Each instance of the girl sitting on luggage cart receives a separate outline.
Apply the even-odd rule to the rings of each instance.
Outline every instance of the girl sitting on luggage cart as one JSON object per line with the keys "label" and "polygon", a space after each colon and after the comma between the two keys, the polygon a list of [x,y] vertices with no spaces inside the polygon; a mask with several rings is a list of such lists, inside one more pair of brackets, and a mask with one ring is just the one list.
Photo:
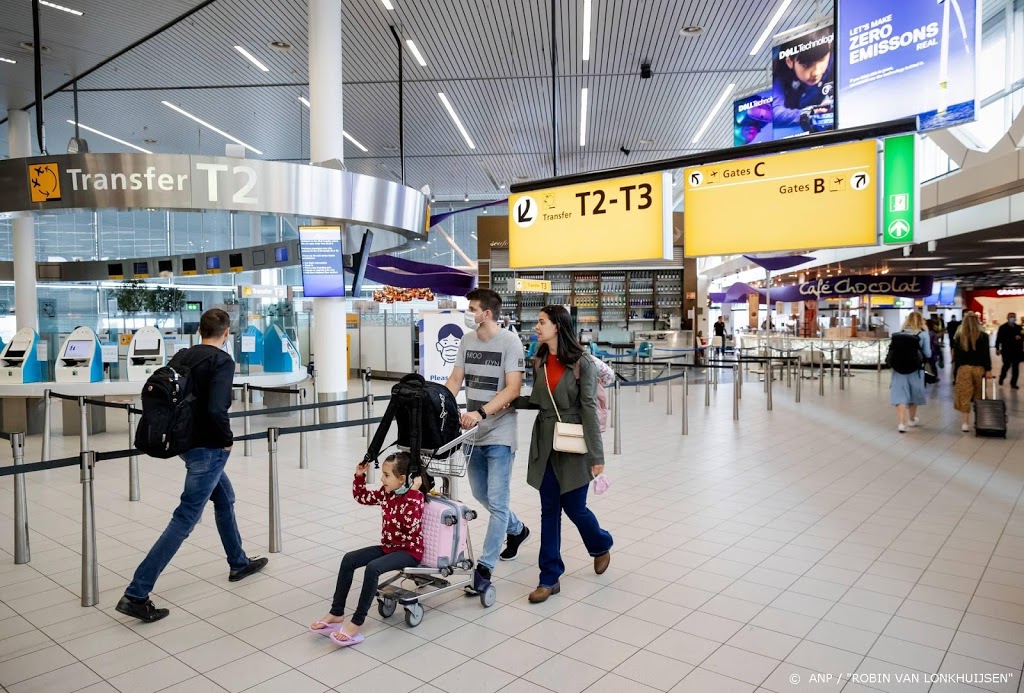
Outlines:
{"label": "girl sitting on luggage cart", "polygon": [[[370,464],[366,462],[358,464],[353,484],[353,496],[358,503],[371,506],[378,505],[382,508],[382,543],[346,553],[341,563],[332,605],[328,614],[310,626],[312,631],[318,632],[329,630],[344,622],[345,605],[356,569],[365,567],[358,605],[349,622],[329,636],[341,648],[358,644],[365,638],[359,633],[377,593],[378,580],[382,574],[418,566],[424,555],[422,523],[425,499],[432,485],[429,476],[418,476],[410,482],[409,477],[412,458],[407,452],[399,452],[386,458],[381,469],[382,489],[368,490],[365,480]],[[420,490],[425,480],[428,487]]]}

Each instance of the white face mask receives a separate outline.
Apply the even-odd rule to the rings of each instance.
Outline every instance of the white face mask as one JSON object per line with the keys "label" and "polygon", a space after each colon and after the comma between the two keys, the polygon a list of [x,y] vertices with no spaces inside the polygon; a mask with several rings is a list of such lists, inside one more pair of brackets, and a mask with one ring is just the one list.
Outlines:
{"label": "white face mask", "polygon": [[476,320],[476,314],[467,311],[464,315],[464,323],[467,328],[472,330],[476,330],[479,326]]}

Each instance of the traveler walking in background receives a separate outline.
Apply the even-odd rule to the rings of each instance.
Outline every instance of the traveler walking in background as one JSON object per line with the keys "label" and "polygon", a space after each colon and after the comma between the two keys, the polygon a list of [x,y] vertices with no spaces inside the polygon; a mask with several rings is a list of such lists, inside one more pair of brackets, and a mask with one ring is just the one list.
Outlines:
{"label": "traveler walking in background", "polygon": [[713,346],[715,355],[721,356],[724,352],[727,333],[727,327],[724,321],[724,316],[720,316],[713,326],[714,334]]}
{"label": "traveler walking in background", "polygon": [[908,425],[913,428],[919,425],[917,414],[918,407],[926,403],[924,371],[925,363],[931,356],[930,336],[923,318],[920,313],[915,311],[908,316],[901,331],[892,336],[886,363],[893,369],[890,387],[890,403],[897,408],[898,427],[899,433],[905,433]]}
{"label": "traveler walking in background", "polygon": [[1017,321],[1016,313],[1008,313],[1007,322],[1000,326],[997,332],[995,343],[996,353],[1002,357],[1002,366],[999,379],[999,385],[1003,386],[1007,375],[1012,369],[1011,380],[1011,389],[1019,389],[1018,385],[1020,366],[1021,361],[1024,360],[1024,328]]}
{"label": "traveler walking in background", "polygon": [[115,608],[118,612],[148,622],[160,620],[170,614],[168,609],[155,607],[149,597],[161,573],[197,524],[207,503],[213,501],[217,527],[230,570],[228,581],[235,582],[259,571],[269,562],[267,558],[249,559],[243,549],[234,509],[235,494],[224,469],[234,443],[228,415],[232,397],[232,385],[235,365],[230,355],[221,349],[229,337],[230,319],[224,310],[210,309],[201,316],[199,332],[203,342],[174,356],[168,365],[187,375],[195,399],[193,427],[189,437],[191,448],[181,455],[187,470],[180,502],[169,524],[136,571],[133,579]]}
{"label": "traveler walking in background", "polygon": [[[535,329],[540,343],[534,362],[536,386],[529,397],[520,397],[514,405],[518,408],[539,410],[532,432],[527,483],[540,491],[542,528],[539,560],[540,576],[538,587],[527,597],[531,603],[541,603],[560,591],[559,579],[565,569],[561,554],[562,512],[576,525],[588,553],[593,557],[595,574],[602,574],[608,569],[613,538],[600,524],[586,503],[590,481],[603,472],[605,461],[597,405],[598,369],[575,338],[570,315],[564,307],[551,305],[542,309]],[[586,451],[581,453],[557,451],[556,424],[581,425]]]}
{"label": "traveler walking in background", "polygon": [[946,326],[947,333],[949,337],[949,343],[952,365],[952,377],[954,384],[957,376],[957,366],[952,356],[954,344],[961,321],[957,319],[956,314],[952,314],[950,319]]}
{"label": "traveler walking in background", "polygon": [[973,312],[967,312],[958,330],[957,336],[953,343],[953,358],[957,371],[955,390],[955,407],[961,414],[963,432],[970,432],[969,419],[972,402],[982,397],[982,389],[985,385],[984,380],[992,377],[992,367],[989,336],[981,327],[977,314]]}

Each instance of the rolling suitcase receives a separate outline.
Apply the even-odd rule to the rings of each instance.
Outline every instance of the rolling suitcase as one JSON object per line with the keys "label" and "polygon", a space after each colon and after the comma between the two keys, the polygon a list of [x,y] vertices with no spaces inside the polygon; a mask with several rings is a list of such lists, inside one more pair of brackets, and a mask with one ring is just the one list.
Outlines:
{"label": "rolling suitcase", "polygon": [[1007,434],[1007,413],[1005,401],[987,398],[988,384],[988,379],[984,379],[983,384],[982,400],[975,400],[975,424],[976,436],[983,437],[1000,437],[1005,438]]}
{"label": "rolling suitcase", "polygon": [[459,502],[440,496],[431,495],[425,503],[422,522],[424,542],[424,554],[421,565],[447,572],[458,568],[465,569],[472,568],[472,563],[469,559],[467,522],[476,517],[476,512]]}

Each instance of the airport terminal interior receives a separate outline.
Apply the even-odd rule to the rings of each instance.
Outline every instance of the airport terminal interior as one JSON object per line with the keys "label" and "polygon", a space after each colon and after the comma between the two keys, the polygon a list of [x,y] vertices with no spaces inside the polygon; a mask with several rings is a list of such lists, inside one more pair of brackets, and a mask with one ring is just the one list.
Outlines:
{"label": "airport terminal interior", "polygon": [[[445,691],[591,693],[1011,692],[1024,690],[1024,403],[1019,390],[1024,338],[1024,0],[449,0],[0,0],[0,690],[12,693],[317,693]],[[366,546],[391,562],[367,590],[365,623],[356,628],[364,570],[348,568]],[[184,538],[145,599],[139,576],[175,530]],[[230,497],[248,567],[240,568],[225,508]],[[196,485],[228,459],[210,497]],[[352,490],[361,472],[383,510]],[[332,603],[346,575],[352,580],[345,610]],[[412,481],[422,470],[437,483],[425,497]],[[182,433],[160,416],[168,410],[189,422]],[[410,454],[410,473],[402,476],[395,452]],[[209,442],[219,421],[233,436]]]}

